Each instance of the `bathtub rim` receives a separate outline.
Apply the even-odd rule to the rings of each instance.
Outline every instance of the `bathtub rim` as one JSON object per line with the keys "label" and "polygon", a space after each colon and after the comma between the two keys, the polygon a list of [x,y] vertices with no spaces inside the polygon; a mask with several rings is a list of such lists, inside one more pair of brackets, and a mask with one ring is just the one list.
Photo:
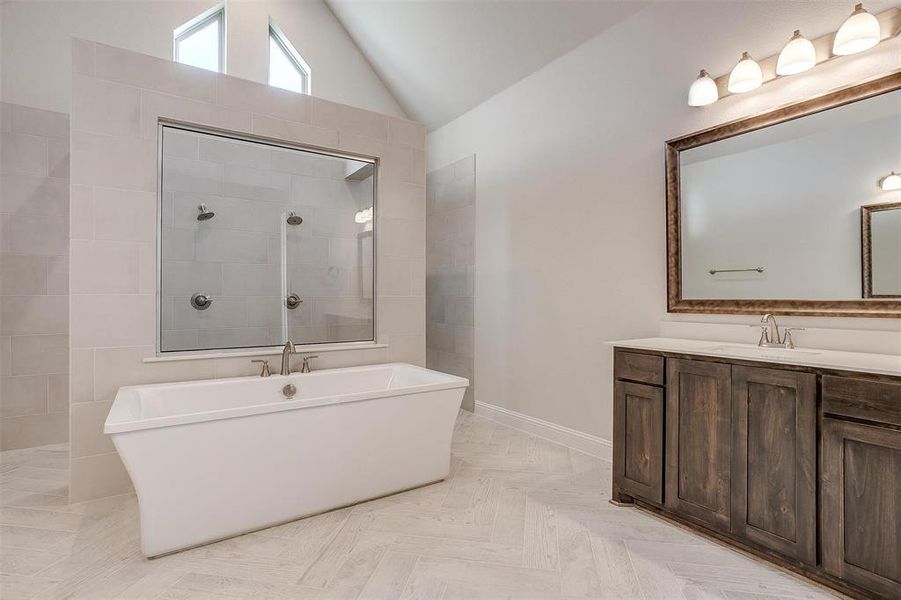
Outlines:
{"label": "bathtub rim", "polygon": [[238,407],[133,420],[111,420],[114,411],[120,403],[141,401],[137,392],[142,389],[156,389],[177,386],[207,385],[260,379],[260,376],[247,376],[124,386],[119,388],[104,424],[103,434],[113,435],[192,424],[197,424],[221,420],[312,408],[430,392],[469,387],[468,379],[407,363],[396,362],[350,367],[342,367],[318,370],[308,374],[294,373],[285,376],[275,374],[270,377],[290,381],[307,376],[322,374],[401,367],[440,375],[442,380],[437,382],[384,390],[377,390],[293,400],[277,400],[273,402]]}

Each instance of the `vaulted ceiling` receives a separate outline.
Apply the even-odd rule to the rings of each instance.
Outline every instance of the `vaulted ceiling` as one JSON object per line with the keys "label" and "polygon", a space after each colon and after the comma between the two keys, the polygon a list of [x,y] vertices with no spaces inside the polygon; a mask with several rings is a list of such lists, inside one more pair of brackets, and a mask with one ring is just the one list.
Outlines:
{"label": "vaulted ceiling", "polygon": [[640,10],[647,2],[641,1],[582,0],[487,0],[483,1],[325,0],[409,116],[424,123],[432,130],[452,120],[601,32]]}

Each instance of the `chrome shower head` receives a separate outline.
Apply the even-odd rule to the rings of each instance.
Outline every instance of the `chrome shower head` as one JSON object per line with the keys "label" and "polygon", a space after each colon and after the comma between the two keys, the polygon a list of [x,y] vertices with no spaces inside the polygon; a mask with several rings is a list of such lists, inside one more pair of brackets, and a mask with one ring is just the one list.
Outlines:
{"label": "chrome shower head", "polygon": [[202,204],[198,206],[199,213],[197,216],[197,221],[203,221],[208,220],[214,217],[215,213],[209,210],[206,204]]}
{"label": "chrome shower head", "polygon": [[300,225],[303,221],[302,217],[298,216],[295,212],[291,211],[286,220],[288,224],[293,226]]}

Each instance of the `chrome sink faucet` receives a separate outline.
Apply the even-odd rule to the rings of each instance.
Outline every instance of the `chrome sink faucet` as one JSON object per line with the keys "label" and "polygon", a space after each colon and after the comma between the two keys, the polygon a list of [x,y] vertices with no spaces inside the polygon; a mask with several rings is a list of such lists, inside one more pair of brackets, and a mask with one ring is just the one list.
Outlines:
{"label": "chrome sink faucet", "polygon": [[774,314],[767,313],[760,319],[760,325],[752,325],[751,327],[761,327],[761,334],[757,344],[759,347],[795,349],[791,331],[800,331],[805,329],[796,327],[794,328],[788,327],[783,329],[781,333]]}

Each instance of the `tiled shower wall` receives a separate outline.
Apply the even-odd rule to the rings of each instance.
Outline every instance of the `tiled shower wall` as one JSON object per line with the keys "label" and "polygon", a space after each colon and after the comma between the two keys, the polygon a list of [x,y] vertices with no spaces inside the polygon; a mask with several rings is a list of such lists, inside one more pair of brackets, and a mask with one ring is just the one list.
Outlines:
{"label": "tiled shower wall", "polygon": [[443,168],[428,173],[427,184],[427,367],[469,378],[470,384],[463,401],[463,408],[472,411],[474,404],[474,340],[475,198],[475,156],[469,156]]}
{"label": "tiled shower wall", "polygon": [[[162,347],[167,351],[285,344],[284,318],[288,339],[299,344],[369,340],[373,338],[371,263],[372,237],[364,224],[354,222],[356,211],[373,206],[373,177],[349,181],[346,176],[366,163],[168,128],[163,137],[163,276]],[[200,312],[189,303],[194,292],[210,295],[214,300],[209,308]],[[285,310],[286,294],[297,293],[303,302],[294,310]],[[207,221],[197,221],[198,205],[204,204],[216,215]],[[298,226],[285,223],[289,210],[304,219]],[[286,274],[287,290],[282,290],[282,268]]]}
{"label": "tiled shower wall", "polygon": [[127,492],[132,485],[109,438],[102,433],[103,423],[119,386],[254,374],[251,356],[158,362],[146,362],[155,357],[156,283],[157,126],[160,117],[379,158],[377,236],[376,341],[385,346],[320,353],[315,367],[323,368],[397,361],[425,365],[425,128],[419,124],[100,44],[75,39],[73,43],[71,274],[71,467],[70,502]]}
{"label": "tiled shower wall", "polygon": [[0,222],[0,352],[0,449],[4,450],[65,442],[68,438],[68,315],[69,115],[0,102]]}

